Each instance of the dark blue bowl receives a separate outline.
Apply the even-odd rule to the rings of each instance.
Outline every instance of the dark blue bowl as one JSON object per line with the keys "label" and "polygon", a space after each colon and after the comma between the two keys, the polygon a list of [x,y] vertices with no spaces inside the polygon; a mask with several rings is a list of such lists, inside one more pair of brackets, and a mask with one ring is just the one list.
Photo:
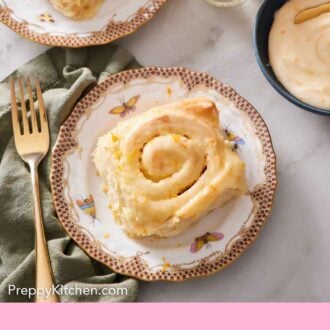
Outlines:
{"label": "dark blue bowl", "polygon": [[269,62],[268,43],[269,35],[274,19],[275,13],[287,0],[264,0],[257,14],[255,23],[253,39],[254,39],[254,46],[257,62],[263,73],[272,86],[285,98],[294,104],[303,109],[314,113],[326,115],[330,115],[330,111],[324,110],[305,103],[301,101],[291,94],[286,89],[276,77]]}

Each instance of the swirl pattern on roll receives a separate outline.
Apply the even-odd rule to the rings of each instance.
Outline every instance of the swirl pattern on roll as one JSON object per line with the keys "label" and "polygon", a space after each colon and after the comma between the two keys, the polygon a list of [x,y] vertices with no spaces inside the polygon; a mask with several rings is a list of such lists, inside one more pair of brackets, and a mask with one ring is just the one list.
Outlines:
{"label": "swirl pattern on roll", "polygon": [[54,7],[56,9],[63,13],[66,16],[76,20],[82,20],[90,18],[95,15],[98,10],[104,1],[105,0],[50,0],[50,2]]}
{"label": "swirl pattern on roll", "polygon": [[99,138],[93,157],[95,165],[107,188],[111,208],[114,217],[128,235],[135,237],[153,236],[170,237],[181,233],[198,220],[203,215],[233,198],[246,192],[245,164],[226,142],[219,126],[219,113],[214,103],[206,99],[192,99],[154,108],[141,114],[121,122],[109,133]]}

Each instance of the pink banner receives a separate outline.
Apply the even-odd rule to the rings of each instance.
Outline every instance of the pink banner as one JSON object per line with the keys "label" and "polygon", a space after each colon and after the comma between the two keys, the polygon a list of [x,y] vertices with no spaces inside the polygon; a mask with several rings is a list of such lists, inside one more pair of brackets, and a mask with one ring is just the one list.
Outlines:
{"label": "pink banner", "polygon": [[94,329],[98,326],[102,329],[160,329],[198,329],[202,330],[211,329],[259,329],[268,330],[275,329],[279,330],[286,329],[328,329],[328,315],[330,311],[330,304],[221,304],[207,304],[165,304],[63,304],[53,305],[19,304],[0,304],[1,329],[27,329],[27,325],[33,325],[35,329],[43,328],[48,330],[61,328],[66,329],[75,329],[79,328]]}

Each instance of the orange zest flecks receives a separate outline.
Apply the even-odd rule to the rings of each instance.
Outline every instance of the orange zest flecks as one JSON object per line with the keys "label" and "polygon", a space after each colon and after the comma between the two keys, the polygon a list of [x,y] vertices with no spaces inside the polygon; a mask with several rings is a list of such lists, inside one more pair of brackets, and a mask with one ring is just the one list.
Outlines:
{"label": "orange zest flecks", "polygon": [[112,142],[116,142],[119,141],[119,137],[114,134],[111,135],[112,141]]}
{"label": "orange zest flecks", "polygon": [[169,97],[171,97],[173,93],[173,91],[169,85],[167,88],[167,93]]}
{"label": "orange zest flecks", "polygon": [[114,153],[114,157],[115,155],[116,160],[120,160],[122,156],[122,154],[120,150],[115,150]]}
{"label": "orange zest flecks", "polygon": [[175,143],[179,143],[180,141],[180,136],[176,134],[172,134],[172,138]]}
{"label": "orange zest flecks", "polygon": [[134,160],[138,158],[139,154],[137,151],[134,151],[128,154],[127,155],[127,162],[130,163],[134,161]]}
{"label": "orange zest flecks", "polygon": [[162,272],[166,272],[168,268],[171,268],[171,264],[169,263],[165,257],[162,257],[163,263],[164,263],[162,268]]}

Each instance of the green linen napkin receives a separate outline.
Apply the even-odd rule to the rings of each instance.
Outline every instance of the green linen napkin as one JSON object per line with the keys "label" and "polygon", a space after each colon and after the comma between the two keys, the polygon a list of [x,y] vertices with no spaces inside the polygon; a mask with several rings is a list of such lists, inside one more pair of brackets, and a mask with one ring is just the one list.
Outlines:
{"label": "green linen napkin", "polygon": [[[18,296],[14,292],[14,288],[33,288],[35,275],[34,256],[34,232],[32,191],[28,169],[16,152],[12,134],[11,121],[10,91],[7,77],[0,85],[0,284],[0,301],[13,302],[21,302],[32,301],[24,292]],[[69,114],[78,100],[99,81],[113,74],[127,69],[140,67],[133,56],[118,46],[107,45],[105,46],[76,49],[53,48],[29,62],[15,72],[12,76],[24,76],[35,74],[40,78],[48,113],[49,124],[51,131],[51,146],[55,143],[60,126]],[[64,294],[60,297],[62,302],[98,302],[116,302],[133,301],[137,298],[138,281],[117,274],[88,257],[66,234],[56,216],[51,197],[49,178],[50,166],[50,152],[39,168],[41,195],[46,235],[50,253],[52,266],[56,283],[68,288],[77,287],[77,295]],[[97,288],[98,293],[83,295],[79,293],[85,288]]]}

